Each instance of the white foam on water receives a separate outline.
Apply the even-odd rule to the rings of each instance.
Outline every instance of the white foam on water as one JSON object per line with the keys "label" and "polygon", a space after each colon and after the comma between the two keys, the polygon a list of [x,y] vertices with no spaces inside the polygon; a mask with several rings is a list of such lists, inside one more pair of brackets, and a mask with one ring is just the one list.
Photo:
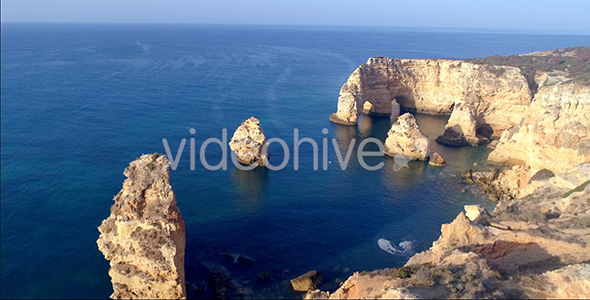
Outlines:
{"label": "white foam on water", "polygon": [[384,239],[379,239],[378,242],[379,247],[383,250],[393,255],[409,256],[414,254],[415,253],[413,249],[413,243],[410,241],[403,241],[398,244],[398,247],[394,246],[391,241]]}

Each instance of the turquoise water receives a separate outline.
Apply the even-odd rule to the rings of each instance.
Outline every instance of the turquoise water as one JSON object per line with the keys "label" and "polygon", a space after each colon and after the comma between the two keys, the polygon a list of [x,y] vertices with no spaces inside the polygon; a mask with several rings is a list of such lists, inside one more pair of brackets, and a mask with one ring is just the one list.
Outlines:
{"label": "turquoise water", "polygon": [[[392,29],[353,28],[200,26],[192,25],[29,25],[3,24],[1,70],[1,297],[6,298],[106,298],[111,292],[108,263],[97,249],[98,225],[108,216],[113,197],[121,188],[125,166],[143,153],[163,152],[162,137],[170,141],[174,154],[181,138],[190,138],[189,129],[194,127],[197,147],[208,137],[221,137],[221,130],[226,127],[231,135],[240,122],[253,115],[260,119],[267,137],[282,137],[293,150],[293,128],[298,128],[302,137],[310,137],[320,143],[322,138],[336,138],[343,152],[352,138],[375,137],[384,141],[390,120],[363,116],[356,128],[329,123],[328,116],[335,111],[339,88],[355,68],[372,56],[432,58],[463,58],[521,53],[554,48],[590,45],[589,36],[574,36],[401,31]],[[412,242],[412,251],[425,251],[439,235],[440,224],[451,221],[466,203],[481,203],[491,208],[493,204],[473,193],[462,194],[455,171],[484,159],[489,151],[485,147],[452,149],[433,143],[433,148],[450,162],[446,168],[434,168],[417,161],[408,166],[395,173],[392,158],[374,157],[366,160],[373,165],[384,161],[385,167],[377,171],[366,171],[355,161],[356,148],[347,171],[339,170],[334,149],[329,147],[329,170],[312,171],[311,146],[301,145],[301,167],[294,172],[292,162],[282,171],[257,170],[245,173],[230,165],[227,171],[208,171],[200,164],[191,172],[186,148],[177,170],[172,172],[172,184],[186,222],[187,238],[186,266],[191,296],[208,298],[208,291],[197,295],[191,287],[208,280],[203,264],[225,265],[232,277],[253,291],[253,297],[294,297],[286,281],[313,268],[325,275],[323,289],[336,289],[337,283],[356,271],[403,265],[410,252],[393,255],[380,249],[376,241],[386,238],[395,245],[406,240]],[[432,140],[443,131],[446,116],[417,116],[420,127]],[[223,252],[245,254],[257,259],[253,266],[238,265],[221,257]],[[271,162],[278,164],[283,158],[278,144],[271,147]],[[220,159],[220,151],[212,145],[207,154],[211,165]],[[257,273],[270,270],[273,281],[262,283],[256,281]]]}

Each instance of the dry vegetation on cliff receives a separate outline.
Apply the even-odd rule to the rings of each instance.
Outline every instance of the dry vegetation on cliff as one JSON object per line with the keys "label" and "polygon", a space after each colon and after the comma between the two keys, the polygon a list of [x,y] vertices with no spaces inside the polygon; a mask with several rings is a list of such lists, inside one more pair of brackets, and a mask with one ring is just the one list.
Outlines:
{"label": "dry vegetation on cliff", "polygon": [[[590,47],[573,47],[562,49],[536,52],[525,54],[502,56],[497,55],[481,58],[466,59],[467,62],[497,66],[508,66],[517,67],[521,69],[527,78],[534,78],[536,71],[541,71],[550,73],[561,72],[565,72],[566,78],[580,84],[590,85]],[[496,72],[503,72],[504,69],[496,69]]]}

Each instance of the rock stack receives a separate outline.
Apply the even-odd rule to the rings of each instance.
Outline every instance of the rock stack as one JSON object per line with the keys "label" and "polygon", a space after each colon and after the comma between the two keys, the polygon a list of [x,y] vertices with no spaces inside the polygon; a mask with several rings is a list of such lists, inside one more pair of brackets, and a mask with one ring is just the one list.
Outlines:
{"label": "rock stack", "polygon": [[385,154],[390,155],[388,156],[402,155],[412,160],[427,160],[429,156],[429,142],[428,137],[421,133],[414,117],[409,112],[399,116],[396,122],[394,122],[388,133],[388,136],[385,142]]}
{"label": "rock stack", "polygon": [[235,152],[237,160],[241,163],[247,165],[257,164],[259,166],[264,166],[265,164],[264,160],[269,158],[269,153],[263,153],[263,148],[266,143],[266,138],[261,127],[259,125],[260,121],[253,116],[241,123],[241,125],[236,130],[232,138],[229,143],[230,149]]}
{"label": "rock stack", "polygon": [[185,228],[184,221],[176,204],[176,199],[170,183],[169,161],[166,157],[156,153],[142,156],[129,164],[123,174],[128,178],[124,181],[122,190],[115,196],[110,216],[102,222],[99,228],[100,234],[97,244],[99,249],[110,263],[110,274],[114,292],[110,297],[114,299],[126,298],[143,299],[186,299],[184,271],[185,239]]}

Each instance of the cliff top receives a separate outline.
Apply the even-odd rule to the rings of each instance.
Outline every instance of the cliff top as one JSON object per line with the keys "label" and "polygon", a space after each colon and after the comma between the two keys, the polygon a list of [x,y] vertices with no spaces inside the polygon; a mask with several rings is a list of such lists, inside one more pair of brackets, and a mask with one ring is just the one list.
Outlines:
{"label": "cliff top", "polygon": [[564,74],[567,79],[581,84],[590,85],[590,47],[572,47],[570,48],[558,49],[506,56],[501,56],[497,55],[481,58],[466,59],[465,61],[478,64],[483,64],[499,66],[510,66],[520,68],[528,78],[533,78],[535,73],[539,71],[556,74]]}

